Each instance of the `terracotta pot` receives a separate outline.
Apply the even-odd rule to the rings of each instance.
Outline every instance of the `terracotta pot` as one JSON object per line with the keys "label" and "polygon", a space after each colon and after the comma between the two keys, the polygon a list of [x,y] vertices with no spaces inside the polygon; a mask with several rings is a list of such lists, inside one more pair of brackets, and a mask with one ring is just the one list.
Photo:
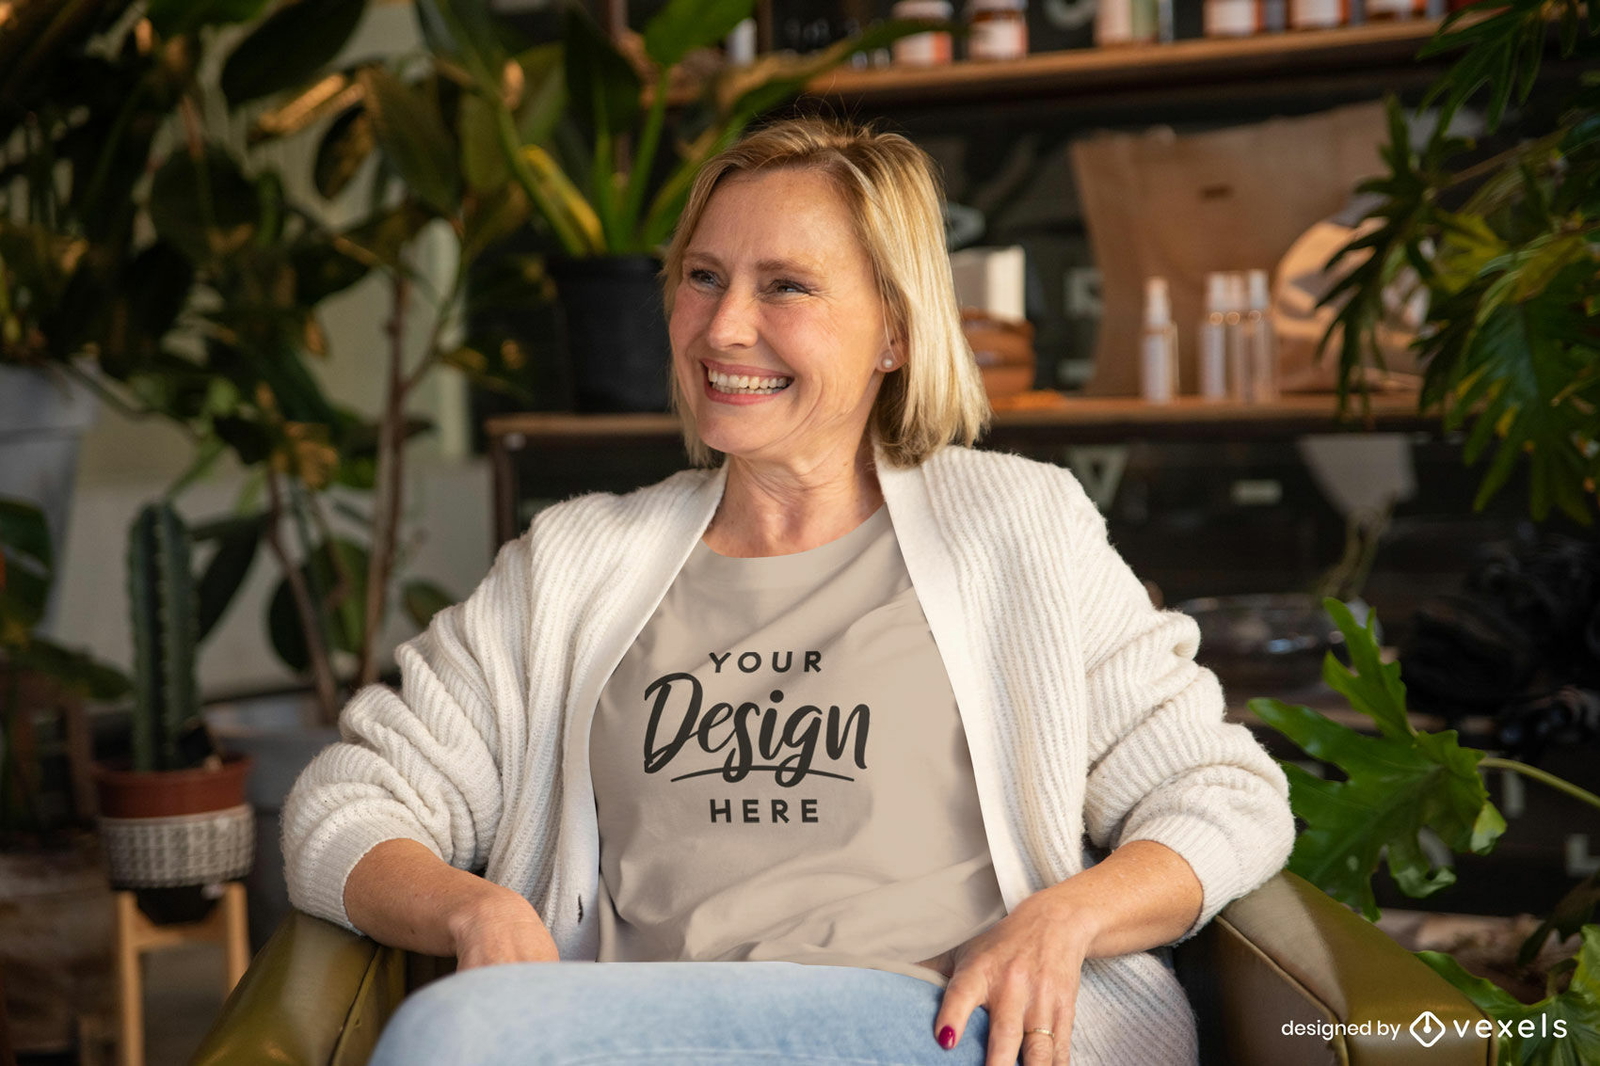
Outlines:
{"label": "terracotta pot", "polygon": [[125,762],[100,764],[95,768],[100,816],[112,818],[146,818],[188,815],[236,807],[246,802],[245,786],[252,760],[243,755],[227,755],[218,769],[192,769],[172,771],[141,772],[128,769]]}
{"label": "terracotta pot", "polygon": [[[125,889],[172,889],[236,879],[246,875],[254,862],[255,820],[244,791],[251,761],[247,756],[226,756],[219,768],[137,773],[115,765],[97,767],[96,782],[100,805],[99,829],[106,855],[107,872],[113,887]],[[146,912],[154,919],[163,907],[155,906]]]}

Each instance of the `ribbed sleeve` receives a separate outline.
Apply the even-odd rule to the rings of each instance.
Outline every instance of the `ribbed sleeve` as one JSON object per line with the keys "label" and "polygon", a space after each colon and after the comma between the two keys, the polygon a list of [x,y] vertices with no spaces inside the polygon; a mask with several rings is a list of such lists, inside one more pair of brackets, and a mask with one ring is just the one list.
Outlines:
{"label": "ribbed sleeve", "polygon": [[524,716],[529,605],[529,537],[502,547],[489,574],[467,600],[438,613],[424,633],[396,649],[402,681],[400,694],[380,684],[363,688],[346,707],[340,719],[342,741],[325,750],[303,771],[284,806],[282,835],[289,895],[295,907],[353,929],[343,906],[343,886],[351,870],[373,846],[393,838],[418,840],[452,865],[468,870],[484,865],[505,809],[500,753],[519,744]]}
{"label": "ribbed sleeve", "polygon": [[1074,482],[1068,490],[1077,578],[1072,591],[1073,609],[1083,636],[1084,672],[1091,715],[1086,742],[1088,771],[1084,800],[1084,825],[1093,844],[1111,848],[1133,840],[1153,840],[1172,848],[1190,864],[1203,887],[1204,903],[1190,936],[1228,902],[1261,884],[1284,864],[1292,845],[1293,831],[1285,776],[1243,725],[1224,721],[1224,697],[1214,675],[1193,661],[1199,642],[1198,626],[1187,615],[1154,609],[1143,586],[1109,543],[1102,518]]}

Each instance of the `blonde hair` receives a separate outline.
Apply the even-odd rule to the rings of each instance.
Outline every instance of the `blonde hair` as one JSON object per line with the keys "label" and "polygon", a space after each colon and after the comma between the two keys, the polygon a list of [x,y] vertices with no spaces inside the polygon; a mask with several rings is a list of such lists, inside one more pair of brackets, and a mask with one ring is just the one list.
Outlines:
{"label": "blonde hair", "polygon": [[[858,238],[871,261],[888,328],[905,361],[898,371],[885,375],[867,426],[892,466],[916,467],[950,441],[971,445],[987,426],[990,410],[972,353],[962,331],[944,236],[941,188],[931,158],[905,137],[843,122],[806,118],[779,122],[757,130],[708,161],[698,172],[665,258],[663,273],[664,304],[671,315],[685,250],[716,188],[728,176],[780,169],[814,170],[827,176],[838,190],[854,222]],[[672,378],[672,403],[682,423],[686,449],[697,466],[715,465],[717,455],[701,441],[675,374]]]}

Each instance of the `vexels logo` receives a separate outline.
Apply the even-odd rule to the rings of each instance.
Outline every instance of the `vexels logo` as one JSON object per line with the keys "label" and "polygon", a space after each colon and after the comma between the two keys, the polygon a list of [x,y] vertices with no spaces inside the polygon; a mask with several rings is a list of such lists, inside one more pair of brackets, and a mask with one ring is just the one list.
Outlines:
{"label": "vexels logo", "polygon": [[1430,1010],[1422,1013],[1411,1023],[1410,1028],[1411,1035],[1424,1047],[1430,1047],[1446,1034],[1447,1028],[1441,1020]]}

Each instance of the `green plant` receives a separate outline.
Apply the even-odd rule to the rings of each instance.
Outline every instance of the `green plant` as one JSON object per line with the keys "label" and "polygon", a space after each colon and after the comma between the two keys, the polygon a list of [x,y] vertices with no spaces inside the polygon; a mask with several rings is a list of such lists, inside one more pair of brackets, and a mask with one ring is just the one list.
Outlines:
{"label": "green plant", "polygon": [[1439,411],[1451,430],[1472,423],[1464,454],[1470,464],[1492,454],[1475,500],[1481,509],[1526,456],[1531,512],[1542,519],[1553,507],[1587,525],[1593,518],[1600,471],[1600,84],[1600,74],[1590,69],[1558,119],[1524,122],[1522,143],[1483,162],[1464,167],[1458,162],[1474,143],[1449,134],[1450,121],[1466,103],[1487,92],[1487,128],[1499,128],[1511,105],[1529,101],[1554,22],[1563,57],[1600,58],[1600,6],[1575,0],[1481,0],[1447,18],[1421,55],[1462,52],[1428,92],[1422,107],[1440,106],[1426,143],[1413,144],[1401,106],[1389,100],[1390,141],[1382,153],[1390,172],[1358,187],[1382,197],[1367,217],[1382,219],[1378,229],[1340,250],[1328,268],[1350,257],[1354,265],[1322,302],[1345,301],[1323,345],[1342,329],[1339,372],[1341,406],[1364,382],[1365,365],[1383,365],[1375,334],[1383,315],[1383,291],[1406,267],[1415,270],[1431,297],[1427,325],[1414,344],[1424,368],[1421,409]]}
{"label": "green plant", "polygon": [[[697,51],[715,45],[754,10],[754,0],[669,0],[644,27],[638,56],[630,56],[596,26],[579,4],[568,4],[561,45],[509,57],[483,7],[468,0],[418,0],[419,16],[434,54],[456,71],[472,96],[470,130],[477,143],[472,158],[483,174],[509,180],[521,189],[568,256],[652,254],[670,237],[700,164],[733,142],[754,119],[797,95],[807,82],[857,53],[885,47],[895,38],[927,28],[925,22],[884,22],[811,56],[765,55],[749,66],[725,69],[696,86],[684,63]],[[674,137],[667,136],[672,102],[683,104]]]}
{"label": "green plant", "polygon": [[[199,539],[218,542],[216,562],[241,578],[260,548],[270,550],[284,574],[283,608],[269,613],[269,631],[294,668],[311,676],[324,722],[334,719],[343,697],[337,652],[355,654],[357,678],[372,678],[383,598],[398,564],[399,463],[380,460],[428,426],[389,407],[375,423],[329,400],[310,364],[329,355],[317,315],[321,303],[381,268],[410,283],[402,249],[432,217],[405,204],[375,203],[372,215],[344,229],[326,225],[320,212],[288,199],[283,180],[256,146],[294,131],[255,123],[259,101],[324,78],[365,11],[364,0],[273,4],[269,1],[88,0],[70,5],[18,3],[0,35],[0,142],[9,141],[0,190],[0,359],[77,375],[128,416],[159,416],[184,429],[194,444],[194,462],[168,492],[173,496],[230,456],[248,475],[235,515],[206,527]],[[360,579],[340,554],[327,567],[334,509],[371,531],[372,549],[360,544]],[[219,86],[200,78],[220,26],[259,20],[223,58]],[[427,585],[405,589],[408,604],[434,603],[443,594]],[[318,160],[319,183],[339,160]],[[355,602],[361,625],[341,624]],[[375,506],[363,514],[361,494],[374,492]]]}
{"label": "green plant", "polygon": [[164,501],[143,507],[129,530],[128,589],[134,650],[133,769],[145,772],[182,769],[202,764],[215,753],[201,718],[196,659],[200,638],[198,593],[191,567],[190,535],[185,523],[169,503]]}
{"label": "green plant", "polygon": [[[1373,920],[1379,916],[1370,881],[1382,862],[1402,892],[1420,899],[1455,883],[1454,868],[1429,857],[1422,838],[1429,833],[1453,853],[1487,854],[1507,827],[1480,777],[1482,770],[1499,769],[1522,774],[1598,810],[1600,797],[1538,768],[1461,744],[1455,730],[1433,733],[1417,729],[1409,719],[1399,663],[1385,662],[1377,642],[1375,613],[1359,625],[1343,602],[1329,598],[1323,604],[1343,635],[1351,665],[1345,666],[1330,652],[1324,663],[1323,679],[1376,727],[1377,735],[1362,734],[1311,709],[1274,699],[1251,699],[1250,710],[1307,755],[1342,775],[1325,779],[1292,762],[1284,762],[1294,814],[1303,822],[1288,867]],[[1587,882],[1574,890],[1525,944],[1522,955],[1529,959],[1551,932],[1585,937],[1578,961],[1553,970],[1547,1001],[1529,1006],[1465,973],[1453,959],[1423,955],[1425,960],[1512,1032],[1498,1028],[1504,1063],[1588,1062],[1600,1043],[1600,968],[1594,951],[1600,944],[1600,925],[1589,924],[1600,894]],[[1519,1022],[1540,1010],[1563,1019],[1566,1036],[1554,1041],[1547,1027],[1530,1035],[1519,1031]]]}
{"label": "green plant", "polygon": [[45,516],[35,505],[18,500],[0,497],[0,839],[19,833],[37,834],[57,828],[41,803],[43,746],[36,730],[36,708],[24,699],[23,685],[29,677],[42,677],[78,696],[102,701],[118,699],[130,689],[128,679],[116,669],[38,634],[56,572]]}

